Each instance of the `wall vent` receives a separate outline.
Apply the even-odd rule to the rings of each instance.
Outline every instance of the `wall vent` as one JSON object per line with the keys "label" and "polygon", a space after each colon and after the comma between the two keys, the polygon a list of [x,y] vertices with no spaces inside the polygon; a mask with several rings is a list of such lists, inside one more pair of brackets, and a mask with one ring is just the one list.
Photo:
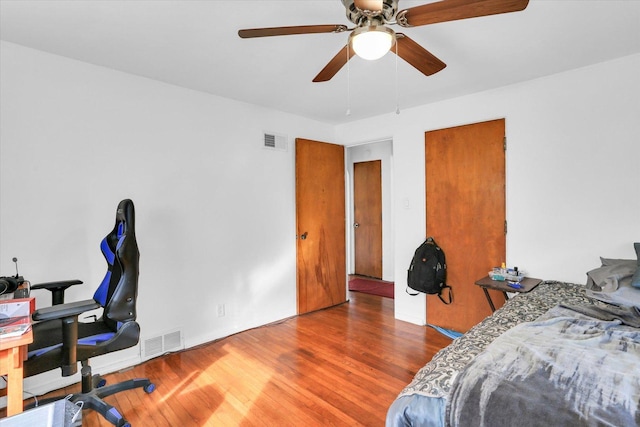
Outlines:
{"label": "wall vent", "polygon": [[168,352],[176,351],[184,349],[183,336],[181,330],[175,330],[161,335],[143,340],[141,347],[141,358],[144,360],[159,356]]}
{"label": "wall vent", "polygon": [[288,137],[285,135],[281,135],[269,132],[265,132],[263,139],[263,147],[267,149],[283,151],[288,151]]}

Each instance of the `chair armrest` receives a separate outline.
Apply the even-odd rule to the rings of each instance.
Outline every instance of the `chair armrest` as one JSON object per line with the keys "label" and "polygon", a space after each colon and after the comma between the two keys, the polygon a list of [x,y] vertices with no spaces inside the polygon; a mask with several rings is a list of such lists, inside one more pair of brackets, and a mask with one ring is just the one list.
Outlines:
{"label": "chair armrest", "polygon": [[32,319],[36,321],[44,321],[57,319],[61,319],[73,316],[78,316],[78,315],[91,310],[96,309],[101,307],[101,305],[91,298],[90,300],[79,301],[70,303],[61,304],[36,310],[32,315]]}
{"label": "chair armrest", "polygon": [[82,284],[83,282],[79,280],[65,280],[59,281],[48,282],[36,284],[31,286],[31,289],[45,289],[49,290],[61,288],[67,288],[73,285]]}
{"label": "chair armrest", "polygon": [[87,300],[64,304],[60,304],[36,310],[32,315],[33,320],[40,321],[60,320],[62,331],[62,351],[60,365],[63,376],[69,376],[75,374],[77,370],[78,317],[81,313],[101,307],[101,305],[94,300]]}
{"label": "chair armrest", "polygon": [[32,290],[45,289],[51,291],[52,295],[52,305],[58,305],[64,303],[64,294],[65,290],[71,286],[76,285],[84,283],[79,280],[65,280],[63,281],[57,281],[41,283],[30,286]]}

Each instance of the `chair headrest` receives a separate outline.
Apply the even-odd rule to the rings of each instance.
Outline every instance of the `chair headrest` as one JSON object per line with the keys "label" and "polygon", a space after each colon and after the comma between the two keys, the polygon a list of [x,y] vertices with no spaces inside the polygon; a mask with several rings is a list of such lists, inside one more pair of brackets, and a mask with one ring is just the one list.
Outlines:
{"label": "chair headrest", "polygon": [[129,199],[123,199],[119,204],[117,208],[116,215],[116,224],[122,224],[127,229],[119,229],[119,235],[125,234],[123,232],[131,233],[135,233],[135,211],[133,202]]}

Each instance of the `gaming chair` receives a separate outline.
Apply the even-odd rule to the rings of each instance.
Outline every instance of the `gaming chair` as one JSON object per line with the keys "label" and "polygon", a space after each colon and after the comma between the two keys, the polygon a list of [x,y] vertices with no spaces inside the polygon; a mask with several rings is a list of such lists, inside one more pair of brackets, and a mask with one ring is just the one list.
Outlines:
{"label": "gaming chair", "polygon": [[[52,282],[32,286],[32,289],[49,289],[52,293],[54,306],[37,310],[33,315],[33,343],[28,346],[28,357],[24,364],[24,377],[30,376],[61,367],[63,377],[73,375],[78,371],[77,361],[81,362],[82,392],[68,398],[73,402],[83,402],[83,409],[94,409],[103,415],[108,421],[117,426],[129,426],[127,422],[117,409],[103,401],[102,398],[121,391],[141,387],[149,394],[156,388],[148,379],[135,379],[112,385],[101,387],[105,381],[98,375],[92,376],[89,358],[136,346],[139,340],[140,328],[136,320],[136,307],[139,253],[135,233],[134,203],[127,198],[119,203],[116,214],[115,228],[102,240],[101,249],[108,265],[107,273],[91,300],[64,303],[64,290],[71,285],[83,283],[77,280]],[[86,323],[78,321],[78,315],[102,307],[102,316],[93,322]]]}

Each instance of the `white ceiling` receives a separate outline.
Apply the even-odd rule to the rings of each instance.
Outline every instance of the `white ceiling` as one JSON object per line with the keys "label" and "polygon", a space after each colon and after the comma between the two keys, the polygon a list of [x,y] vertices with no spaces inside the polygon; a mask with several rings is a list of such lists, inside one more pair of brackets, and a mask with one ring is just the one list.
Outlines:
{"label": "white ceiling", "polygon": [[[444,70],[429,78],[392,54],[372,63],[355,57],[329,82],[312,84],[312,79],[346,43],[348,33],[283,36],[241,40],[236,33],[241,28],[322,24],[345,24],[350,27],[340,0],[297,1],[139,0],[0,0],[0,36],[2,40],[180,86],[272,108],[336,124],[395,111],[397,103],[401,109],[485,90],[589,65],[640,52],[640,0],[531,0],[525,11],[405,29],[393,25],[448,64]],[[431,2],[399,0],[400,10]]]}

